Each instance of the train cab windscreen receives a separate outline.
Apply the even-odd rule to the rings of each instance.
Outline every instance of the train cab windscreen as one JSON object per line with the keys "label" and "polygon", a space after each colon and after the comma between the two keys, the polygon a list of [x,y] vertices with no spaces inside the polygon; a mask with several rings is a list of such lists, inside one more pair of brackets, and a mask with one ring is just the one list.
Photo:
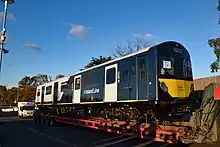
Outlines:
{"label": "train cab windscreen", "polygon": [[158,72],[159,74],[159,78],[173,79],[186,80],[192,80],[192,68],[190,58],[188,54],[185,49],[179,49],[177,52],[177,48],[171,47],[173,48],[163,48],[168,52],[163,51],[159,51],[159,58],[158,56],[159,66]]}

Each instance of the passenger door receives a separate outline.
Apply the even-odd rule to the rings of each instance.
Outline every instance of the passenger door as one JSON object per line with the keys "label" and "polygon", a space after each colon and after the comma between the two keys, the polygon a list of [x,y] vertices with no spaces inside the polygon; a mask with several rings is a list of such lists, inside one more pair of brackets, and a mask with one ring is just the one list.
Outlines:
{"label": "passenger door", "polygon": [[45,91],[45,86],[42,86],[41,93],[41,103],[44,103],[44,99]]}
{"label": "passenger door", "polygon": [[54,85],[53,100],[53,103],[57,103],[58,99],[58,82],[55,82]]}
{"label": "passenger door", "polygon": [[80,103],[81,93],[81,75],[77,75],[79,76],[75,76],[74,79],[74,88],[73,93],[74,91],[73,103]]}
{"label": "passenger door", "polygon": [[105,69],[105,97],[104,101],[107,102],[116,102],[117,100],[117,73],[118,69],[117,68],[117,64],[112,64],[114,65],[106,66]]}
{"label": "passenger door", "polygon": [[147,55],[141,55],[143,56],[138,56],[138,100],[147,100],[148,98],[148,90],[149,86],[148,88],[147,69]]}

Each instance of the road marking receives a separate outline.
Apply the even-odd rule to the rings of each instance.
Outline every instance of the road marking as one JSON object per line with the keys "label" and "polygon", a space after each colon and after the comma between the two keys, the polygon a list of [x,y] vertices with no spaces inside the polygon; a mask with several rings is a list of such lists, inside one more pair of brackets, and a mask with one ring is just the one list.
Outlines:
{"label": "road marking", "polygon": [[92,143],[90,144],[93,145],[97,144],[111,140],[116,139],[127,136],[125,135],[120,135],[122,136],[118,136],[105,139]]}
{"label": "road marking", "polygon": [[134,146],[132,147],[145,147],[145,146],[150,144],[154,142],[152,139],[151,141],[145,142],[141,144]]}
{"label": "road marking", "polygon": [[131,137],[123,139],[116,141],[104,144],[96,146],[94,147],[104,147],[115,144],[125,141],[130,139],[135,138],[135,136],[131,136]]}
{"label": "road marking", "polygon": [[72,147],[77,147],[77,146],[72,144],[59,139],[53,137],[48,135],[35,130],[31,128],[28,128],[28,130],[29,130],[40,135],[52,140],[54,140],[58,142],[59,142]]}
{"label": "road marking", "polygon": [[164,147],[170,144],[167,143],[165,144],[164,144],[161,146],[159,147]]}

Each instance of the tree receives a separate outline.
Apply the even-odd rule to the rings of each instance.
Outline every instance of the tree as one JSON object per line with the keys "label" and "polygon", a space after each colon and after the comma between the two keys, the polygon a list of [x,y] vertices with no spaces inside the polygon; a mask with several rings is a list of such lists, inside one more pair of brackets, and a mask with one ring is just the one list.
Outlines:
{"label": "tree", "polygon": [[4,103],[5,105],[9,105],[13,104],[16,99],[17,99],[18,89],[19,88],[10,88],[12,89],[8,89],[6,93],[5,91],[4,98]]}
{"label": "tree", "polygon": [[220,38],[215,38],[217,39],[209,39],[208,42],[209,46],[214,49],[213,50],[213,51],[216,57],[216,59],[210,66],[212,74],[213,72],[217,72],[219,70],[220,56]]}
{"label": "tree", "polygon": [[[51,76],[49,76],[45,74],[38,74],[38,75],[30,77],[31,76],[24,76],[18,83],[18,87],[13,87],[9,89],[6,88],[6,86],[0,85],[0,104],[3,105],[13,105],[15,101],[32,101],[35,99],[36,91],[36,86],[49,82],[52,80]],[[62,75],[58,76],[61,77]]]}
{"label": "tree", "polygon": [[34,76],[31,78],[33,82],[32,84],[33,86],[37,86],[48,82],[52,81],[52,77],[45,74],[39,74],[35,76]]}
{"label": "tree", "polygon": [[33,101],[35,98],[36,91],[36,87],[32,86],[24,86],[26,87],[18,88],[18,94],[17,92],[18,96],[17,94],[18,101]]}
{"label": "tree", "polygon": [[0,92],[2,92],[7,91],[7,90],[6,86],[0,85]]}
{"label": "tree", "polygon": [[52,80],[51,76],[49,76],[45,74],[39,74],[37,75],[32,77],[26,76],[24,77],[18,82],[19,86],[37,86],[51,81]]}
{"label": "tree", "polygon": [[18,83],[19,85],[26,86],[31,85],[33,82],[31,78],[32,77],[26,76],[22,78]]}
{"label": "tree", "polygon": [[89,62],[85,67],[84,65],[84,69],[80,69],[82,70],[95,66],[106,62],[112,60],[112,57],[110,56],[107,57],[99,56],[99,58],[96,58],[92,57],[91,62],[90,60],[90,64]]}
{"label": "tree", "polygon": [[49,76],[45,74],[38,74],[38,75],[30,77],[28,76],[23,77],[18,83],[19,87],[18,88],[10,89],[6,96],[7,98],[7,103],[11,103],[18,100],[19,101],[33,101],[35,97],[36,91],[36,86],[49,82],[52,80],[51,76]]}
{"label": "tree", "polygon": [[58,79],[64,77],[64,75],[60,74],[58,74],[55,79]]}
{"label": "tree", "polygon": [[[211,72],[213,73],[218,71],[220,67],[220,39],[219,37],[214,39],[210,39],[209,38],[208,43],[211,48],[213,48],[213,53],[215,54],[216,58],[216,59],[210,66]],[[220,0],[218,0],[218,2],[217,11],[220,12]],[[220,25],[220,18],[218,22]]]}
{"label": "tree", "polygon": [[0,85],[0,104],[3,104],[4,103],[4,99],[5,93],[7,90],[6,86]]}
{"label": "tree", "polygon": [[139,37],[134,40],[130,41],[126,41],[126,44],[123,46],[120,45],[116,46],[116,52],[112,55],[116,58],[123,56],[139,51],[141,49],[146,48],[150,46],[150,44],[146,37]]}

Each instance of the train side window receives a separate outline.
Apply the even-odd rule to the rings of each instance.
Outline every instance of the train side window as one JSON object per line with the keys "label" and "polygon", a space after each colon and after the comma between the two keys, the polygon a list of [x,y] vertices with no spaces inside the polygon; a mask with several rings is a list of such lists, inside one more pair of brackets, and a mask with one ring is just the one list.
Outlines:
{"label": "train side window", "polygon": [[183,68],[184,73],[184,77],[187,78],[191,78],[192,76],[192,71],[191,73],[192,69],[191,63],[189,59],[185,59],[183,60],[184,66],[183,65],[184,70]]}
{"label": "train side window", "polygon": [[47,88],[46,86],[46,95],[47,95],[51,94],[52,90],[52,86],[48,86]]}
{"label": "train side window", "polygon": [[139,73],[141,78],[145,78],[146,76],[146,60],[145,59],[141,59],[139,63]]}
{"label": "train side window", "polygon": [[81,79],[80,77],[78,78],[76,78],[75,81],[75,90],[81,89],[80,88],[81,81],[80,83]]}
{"label": "train side window", "polygon": [[116,69],[114,68],[109,68],[111,69],[107,69],[106,82],[106,84],[110,84],[115,83],[115,79],[116,81],[115,77]]}
{"label": "train side window", "polygon": [[40,89],[38,89],[37,94],[37,96],[40,96]]}
{"label": "train side window", "polygon": [[61,83],[61,92],[63,92],[67,91],[69,87],[68,88],[68,84]]}

